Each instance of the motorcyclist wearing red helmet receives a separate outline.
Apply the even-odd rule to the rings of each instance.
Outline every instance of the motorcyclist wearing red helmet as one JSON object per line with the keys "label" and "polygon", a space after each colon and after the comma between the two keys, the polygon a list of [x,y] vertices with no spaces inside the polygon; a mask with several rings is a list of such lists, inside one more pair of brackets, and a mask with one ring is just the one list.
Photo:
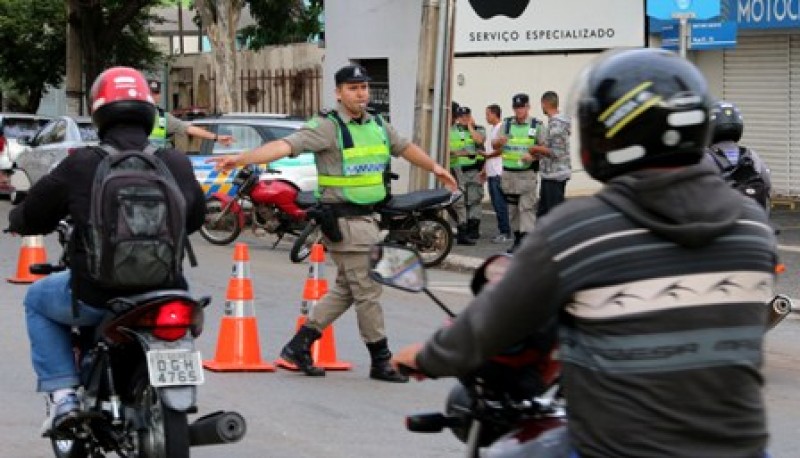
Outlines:
{"label": "motorcyclist wearing red helmet", "polygon": [[654,48],[605,52],[580,77],[574,95],[582,163],[588,174],[606,184],[595,196],[570,200],[555,208],[522,243],[501,281],[484,289],[450,326],[440,329],[423,345],[411,346],[395,354],[394,363],[415,368],[428,377],[465,376],[496,354],[532,334],[555,324],[559,325],[559,356],[563,369],[561,381],[567,403],[566,448],[559,457],[765,457],[768,438],[761,369],[769,301],[773,294],[777,243],[764,211],[752,199],[745,199],[723,181],[715,167],[701,159],[710,139],[711,100],[705,79],[697,68],[676,54]]}
{"label": "motorcyclist wearing red helmet", "polygon": [[[53,231],[61,220],[70,217],[74,225],[71,242],[70,270],[53,274],[36,282],[29,287],[24,300],[33,367],[37,376],[37,391],[47,393],[49,413],[41,432],[48,435],[54,428],[65,427],[79,407],[75,391],[80,382],[72,351],[70,326],[93,326],[98,324],[106,313],[101,307],[110,299],[123,295],[120,291],[101,288],[88,277],[86,257],[86,249],[82,242],[87,234],[94,174],[104,155],[95,147],[83,147],[66,156],[51,172],[33,185],[24,201],[9,213],[9,230],[22,235],[46,234]],[[94,82],[90,94],[92,119],[98,130],[100,141],[119,150],[144,150],[154,123],[156,109],[145,78],[135,69],[115,66],[101,73]],[[161,149],[154,154],[163,161],[174,177],[185,199],[187,212],[186,229],[189,234],[200,228],[205,216],[204,194],[194,175],[190,161],[182,152],[172,149]],[[188,288],[185,279],[180,277],[172,287],[183,289]],[[72,310],[72,291],[75,295],[78,312],[76,317]]]}

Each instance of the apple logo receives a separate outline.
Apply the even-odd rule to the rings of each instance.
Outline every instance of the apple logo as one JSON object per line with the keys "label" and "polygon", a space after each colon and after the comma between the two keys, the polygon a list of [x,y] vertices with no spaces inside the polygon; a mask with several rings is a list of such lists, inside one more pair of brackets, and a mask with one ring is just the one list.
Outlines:
{"label": "apple logo", "polygon": [[485,20],[499,15],[503,15],[513,19],[517,18],[527,9],[530,0],[469,0],[469,2],[478,16]]}

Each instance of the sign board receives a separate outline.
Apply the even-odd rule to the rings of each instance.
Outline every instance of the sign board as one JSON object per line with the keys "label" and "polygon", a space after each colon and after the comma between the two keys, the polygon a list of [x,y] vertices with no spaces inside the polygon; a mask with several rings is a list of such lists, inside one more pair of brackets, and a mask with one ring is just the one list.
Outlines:
{"label": "sign board", "polygon": [[699,19],[709,19],[720,15],[720,0],[646,0],[647,4],[647,15],[659,19],[671,19],[674,14],[693,14],[693,17]]}
{"label": "sign board", "polygon": [[[694,50],[703,50],[731,48],[736,46],[737,30],[737,26],[735,22],[704,21],[706,22],[691,22],[691,39],[687,49]],[[678,40],[679,34],[679,27],[677,23],[673,23],[662,27],[662,49],[678,50],[679,44]]]}
{"label": "sign board", "polygon": [[728,5],[730,14],[742,29],[775,29],[800,28],[800,1],[794,0],[724,0]]}
{"label": "sign board", "polygon": [[[454,48],[456,54],[476,53],[532,52],[539,51],[601,49],[620,47],[643,47],[645,43],[645,14],[643,1],[622,0],[457,0]],[[564,14],[572,11],[576,14]]]}

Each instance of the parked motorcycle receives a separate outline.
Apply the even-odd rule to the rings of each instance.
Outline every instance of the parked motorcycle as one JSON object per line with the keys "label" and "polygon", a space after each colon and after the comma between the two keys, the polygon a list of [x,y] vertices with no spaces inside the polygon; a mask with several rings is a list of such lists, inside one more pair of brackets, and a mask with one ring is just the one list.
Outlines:
{"label": "parked motorcycle", "polygon": [[[200,353],[195,351],[194,340],[202,332],[204,309],[210,302],[210,297],[195,299],[184,290],[161,290],[139,295],[115,298],[108,303],[108,317],[97,328],[73,328],[73,345],[82,385],[78,393],[82,409],[67,424],[49,436],[56,458],[95,458],[113,452],[119,457],[140,458],[189,458],[191,446],[236,442],[244,436],[246,429],[245,419],[236,412],[215,412],[188,424],[187,414],[196,413],[196,388],[204,382]],[[35,264],[29,267],[32,273],[45,275],[66,269],[69,262],[65,249],[58,264]],[[70,237],[71,225],[62,221],[57,230],[59,241],[64,249]]]}
{"label": "parked motorcycle", "polygon": [[280,174],[279,170],[263,169],[255,165],[248,165],[237,171],[232,184],[238,188],[234,196],[229,196],[220,192],[212,194],[208,199],[206,205],[206,221],[200,230],[201,235],[212,244],[227,245],[236,239],[247,224],[250,224],[255,235],[275,234],[277,239],[273,247],[277,245],[286,234],[298,235],[306,225],[306,211],[296,203],[300,191],[292,184],[281,179],[261,180],[261,173]]}
{"label": "parked motorcycle", "polygon": [[[451,226],[442,216],[442,210],[449,210],[455,199],[460,198],[460,194],[454,194],[445,189],[434,189],[432,190],[422,190],[394,196],[387,202],[378,208],[380,230],[385,232],[385,241],[413,247],[419,252],[426,267],[432,267],[441,263],[452,249],[453,239],[453,231]],[[301,262],[308,256],[313,245],[322,241],[322,232],[316,220],[312,217],[295,241],[290,252],[290,259],[294,262]]]}
{"label": "parked motorcycle", "polygon": [[[566,421],[565,406],[558,382],[560,363],[555,359],[554,333],[550,338],[547,334],[534,335],[491,360],[470,376],[460,378],[448,396],[444,412],[416,414],[405,418],[408,431],[420,433],[437,433],[449,428],[460,441],[467,444],[467,457],[489,456],[496,457],[550,456],[546,454],[538,454],[540,445],[533,440],[544,434],[562,434]],[[413,249],[380,242],[370,254],[371,277],[382,284],[412,292],[424,292],[451,318],[456,315],[428,289],[423,260]],[[495,283],[503,276],[510,262],[508,254],[489,257],[475,272],[471,286],[473,293],[477,294],[486,284]],[[553,348],[548,352],[542,352],[540,348]]]}

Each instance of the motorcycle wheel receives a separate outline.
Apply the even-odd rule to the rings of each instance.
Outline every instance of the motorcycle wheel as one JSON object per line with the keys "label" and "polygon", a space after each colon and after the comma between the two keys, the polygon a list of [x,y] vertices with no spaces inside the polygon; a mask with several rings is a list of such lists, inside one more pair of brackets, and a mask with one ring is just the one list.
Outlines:
{"label": "motorcycle wheel", "polygon": [[51,442],[54,454],[58,458],[88,458],[89,454],[86,448],[86,442],[78,439],[51,439]]}
{"label": "motorcycle wheel", "polygon": [[189,432],[187,414],[183,412],[177,412],[168,408],[159,397],[157,389],[151,386],[146,368],[134,375],[134,408],[142,420],[144,427],[138,433],[138,458],[190,458],[190,449]]}
{"label": "motorcycle wheel", "polygon": [[322,234],[320,226],[310,221],[298,236],[294,242],[290,252],[290,258],[292,262],[299,263],[305,260],[310,255],[313,244],[318,243],[322,240]]}
{"label": "motorcycle wheel", "polygon": [[407,242],[419,252],[423,261],[423,265],[429,268],[439,265],[447,256],[452,249],[453,241],[453,234],[451,226],[445,220],[438,216],[429,215],[420,217],[414,234],[410,236]]}
{"label": "motorcycle wheel", "polygon": [[224,204],[216,197],[212,197],[206,200],[206,219],[200,230],[202,237],[209,242],[216,245],[228,245],[238,237],[242,229],[239,217],[228,209],[223,212],[224,208]]}

